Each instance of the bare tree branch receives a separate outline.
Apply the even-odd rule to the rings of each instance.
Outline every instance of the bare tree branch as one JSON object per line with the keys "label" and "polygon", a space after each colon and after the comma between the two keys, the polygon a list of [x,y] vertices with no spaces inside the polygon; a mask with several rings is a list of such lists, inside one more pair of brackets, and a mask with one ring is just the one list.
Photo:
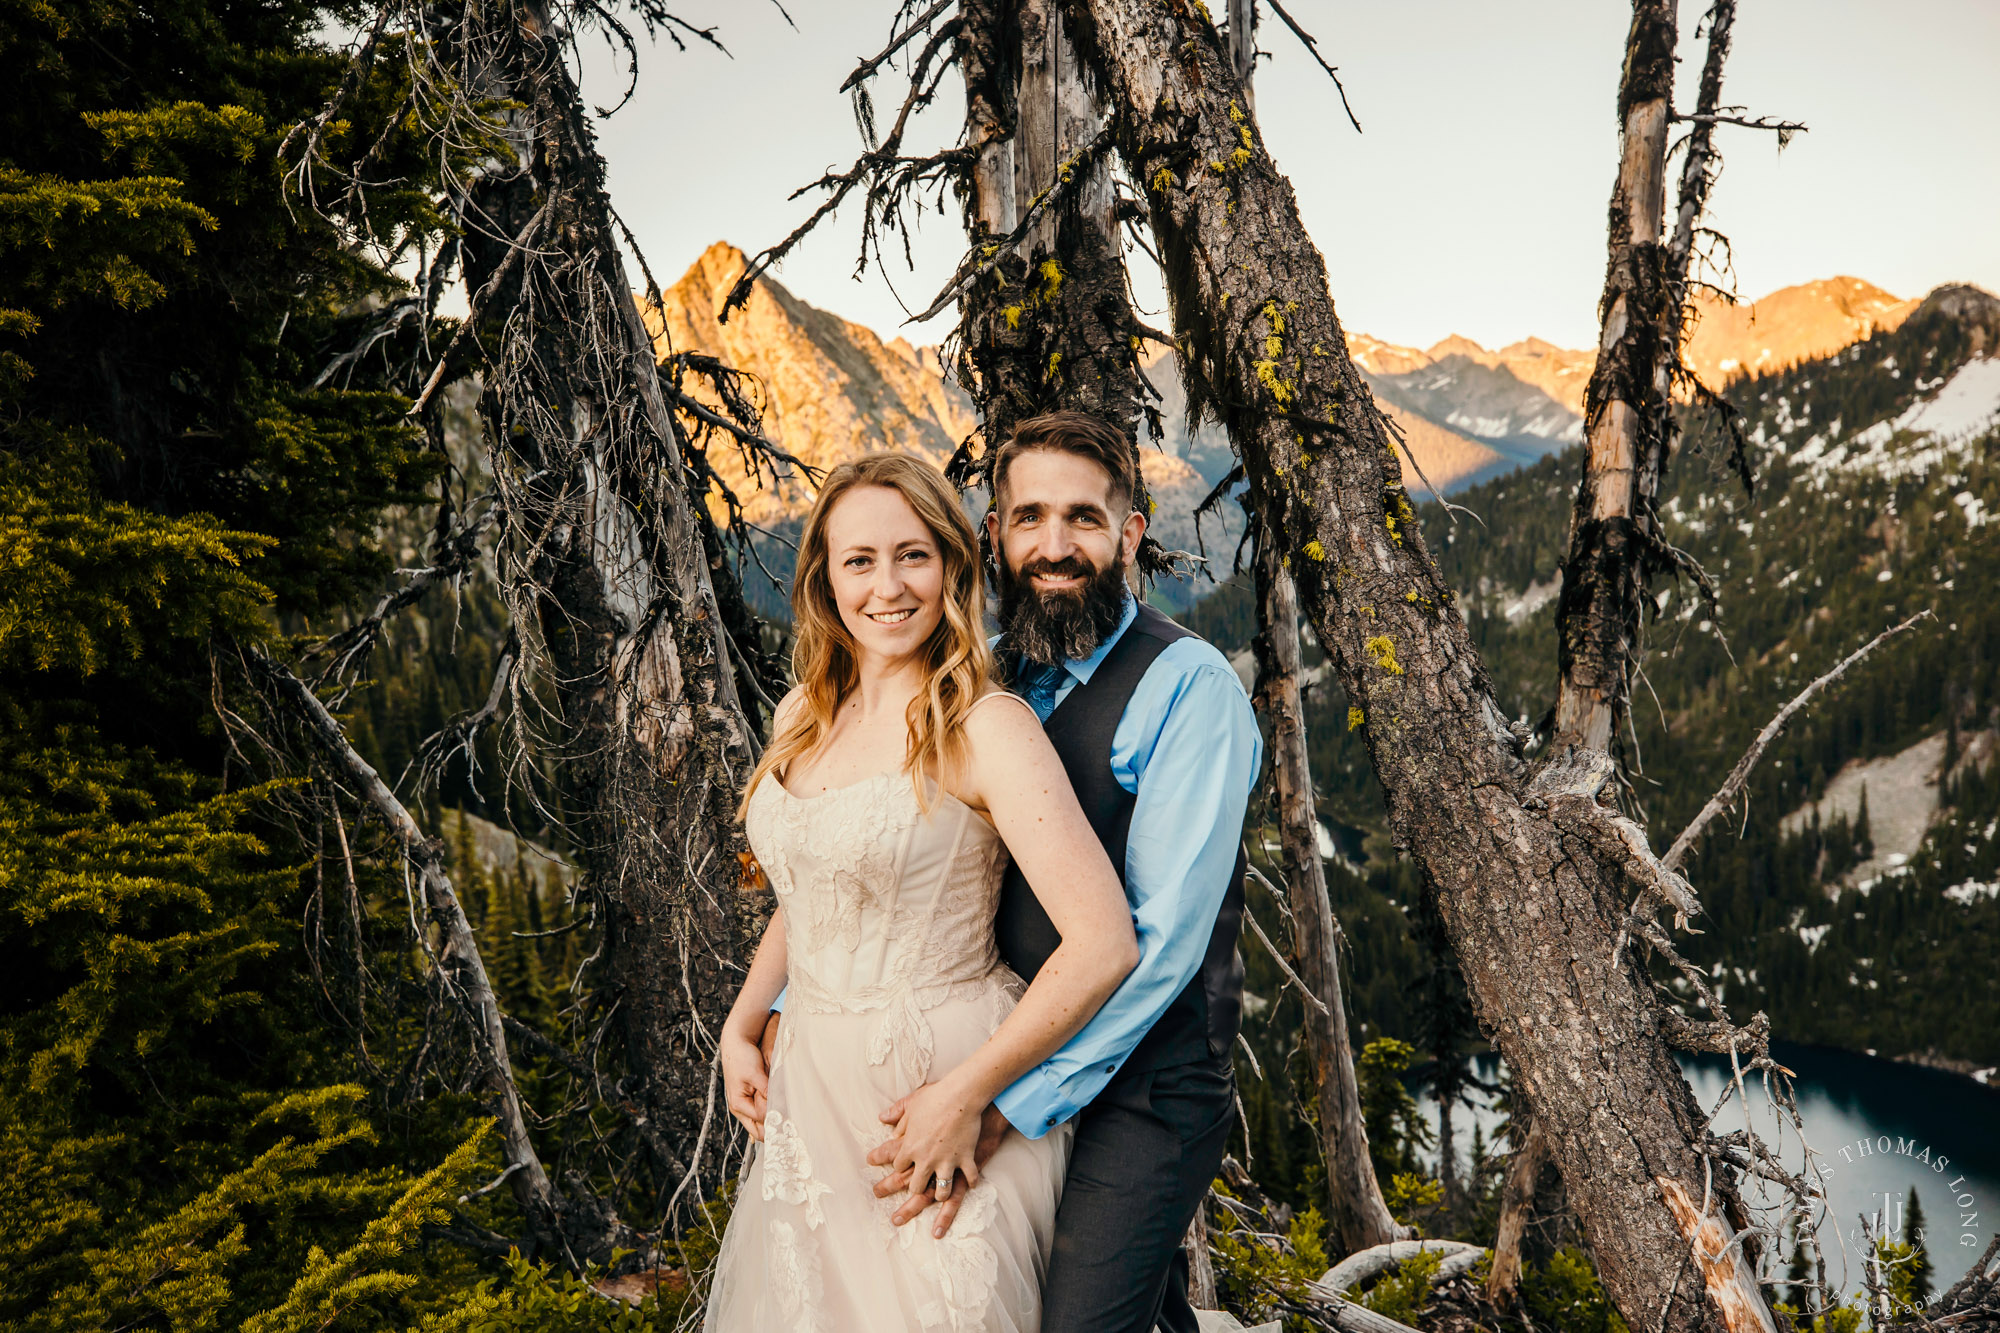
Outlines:
{"label": "bare tree branch", "polygon": [[1336,67],[1331,65],[1320,52],[1316,39],[1304,29],[1288,12],[1278,0],[1265,0],[1274,12],[1302,43],[1320,66],[1332,80],[1339,94],[1343,109],[1358,134],[1363,130],[1350,105]]}
{"label": "bare tree branch", "polygon": [[423,833],[412,815],[347,738],[345,731],[305,681],[258,649],[252,649],[247,660],[275,689],[321,746],[338,773],[351,783],[393,836],[401,854],[421,886],[431,922],[442,930],[443,946],[437,953],[436,979],[462,1011],[479,1052],[480,1073],[501,1131],[504,1160],[516,1175],[511,1186],[517,1202],[532,1222],[551,1223],[557,1206],[556,1194],[530,1137],[511,1065],[503,1015],[469,922],[446,870],[443,844]]}
{"label": "bare tree branch", "polygon": [[1677,869],[1695,842],[1713,819],[1734,804],[1763,753],[1796,713],[1815,696],[1882,644],[1934,616],[1932,610],[1926,609],[1877,635],[1805,687],[1768,722],[1736,764],[1720,789],[1706,803],[1661,859],[1662,867],[1671,872]]}
{"label": "bare tree branch", "polygon": [[863,59],[838,88],[838,93],[846,94],[870,77],[893,56],[920,33],[926,30],[933,21],[955,5],[958,0],[939,0],[928,11],[913,20],[875,56]]}

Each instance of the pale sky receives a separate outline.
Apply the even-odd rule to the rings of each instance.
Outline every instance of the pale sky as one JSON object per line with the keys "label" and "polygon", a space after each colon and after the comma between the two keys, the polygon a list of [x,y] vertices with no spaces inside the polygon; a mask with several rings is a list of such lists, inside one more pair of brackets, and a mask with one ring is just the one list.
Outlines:
{"label": "pale sky", "polygon": [[[1343,325],[1394,342],[1424,347],[1454,332],[1495,347],[1532,334],[1566,346],[1590,346],[1604,261],[1604,219],[1616,161],[1615,93],[1630,7],[1618,0],[1407,0],[1393,4],[1289,0],[1288,7],[1338,66],[1365,134],[1348,127],[1332,86],[1268,9],[1259,30],[1258,117],[1269,148],[1296,188],[1307,229],[1325,257]],[[1848,273],[1909,297],[1951,280],[2000,291],[2000,0],[1741,0],[1723,100],[1810,126],[1780,155],[1771,134],[1724,127],[1725,169],[1712,195],[1709,222],[1732,238],[1737,286],[1746,299],[1791,284]],[[735,59],[701,46],[645,50],[634,99],[598,129],[612,196],[662,283],[671,283],[710,242],[726,238],[752,253],[783,238],[812,205],[786,196],[830,167],[844,168],[861,150],[849,103],[834,91],[859,58],[883,46],[895,0],[786,0],[796,31],[765,0],[676,0],[675,11],[716,29]],[[954,200],[925,217],[912,272],[899,261],[853,280],[860,214],[852,202],[784,265],[777,277],[800,297],[891,336],[929,343],[945,335],[951,315],[908,328],[898,299],[921,310],[947,279],[965,242]],[[930,152],[955,136],[963,109],[956,73],[909,139],[911,150]],[[1704,0],[1683,0],[1681,105],[1691,106],[1703,49],[1693,38]],[[623,68],[593,56],[584,73],[587,100],[609,106],[623,89]],[[894,77],[876,79],[878,119],[886,128],[900,94]]]}

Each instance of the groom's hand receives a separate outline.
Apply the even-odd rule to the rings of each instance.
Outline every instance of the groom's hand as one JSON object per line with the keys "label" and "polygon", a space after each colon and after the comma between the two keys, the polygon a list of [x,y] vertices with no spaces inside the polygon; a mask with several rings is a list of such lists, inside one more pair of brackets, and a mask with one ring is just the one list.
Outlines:
{"label": "groom's hand", "polygon": [[[997,1107],[989,1105],[982,1114],[979,1135],[975,1148],[975,1161],[982,1170],[1011,1130],[1011,1125]],[[955,1181],[952,1194],[940,1204],[933,1226],[934,1237],[942,1238],[949,1231],[969,1190],[967,1180],[962,1176]],[[891,1217],[892,1225],[900,1226],[916,1218],[938,1201],[930,1193],[911,1193]],[[873,1189],[877,1198],[885,1198],[909,1190],[911,1170],[907,1168],[884,1177]],[[889,1166],[900,1152],[900,1136],[886,1140],[869,1153],[867,1161],[874,1166]],[[880,1120],[891,1125],[900,1124],[908,1097],[899,1100],[881,1114]]]}

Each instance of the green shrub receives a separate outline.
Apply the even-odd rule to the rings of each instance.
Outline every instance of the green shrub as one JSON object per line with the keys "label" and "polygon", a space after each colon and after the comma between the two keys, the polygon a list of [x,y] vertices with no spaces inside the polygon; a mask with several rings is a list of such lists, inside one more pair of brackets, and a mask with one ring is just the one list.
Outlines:
{"label": "green shrub", "polygon": [[[1282,1238],[1239,1225],[1212,1231],[1210,1245],[1221,1303],[1249,1325],[1264,1322],[1280,1314],[1279,1300],[1295,1302],[1306,1298],[1306,1283],[1317,1281],[1330,1267],[1324,1244],[1325,1220],[1316,1208],[1294,1215]],[[1288,1315],[1285,1320],[1286,1333],[1310,1333],[1304,1322]],[[1220,1193],[1227,1190],[1219,1180],[1215,1187]]]}
{"label": "green shrub", "polygon": [[1401,1323],[1414,1326],[1419,1312],[1429,1301],[1431,1282],[1443,1260],[1443,1253],[1436,1251],[1425,1251],[1400,1264],[1389,1273],[1379,1278],[1360,1300],[1370,1310]]}
{"label": "green shrub", "polygon": [[1556,1253],[1543,1268],[1529,1267],[1522,1276],[1521,1293],[1526,1307],[1538,1324],[1565,1333],[1630,1333],[1627,1325],[1609,1300],[1589,1258],[1577,1247],[1566,1247]]}

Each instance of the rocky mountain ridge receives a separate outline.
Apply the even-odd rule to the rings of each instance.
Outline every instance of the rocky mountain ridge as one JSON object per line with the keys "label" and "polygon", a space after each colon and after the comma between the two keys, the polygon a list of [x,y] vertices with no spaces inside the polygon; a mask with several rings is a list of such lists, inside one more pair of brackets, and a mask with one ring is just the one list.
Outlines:
{"label": "rocky mountain ridge", "polygon": [[[803,461],[821,468],[880,449],[902,449],[941,463],[978,426],[970,400],[941,365],[938,349],[890,339],[801,300],[768,275],[758,280],[745,307],[724,324],[719,319],[720,302],[748,265],[742,250],[717,241],[664,294],[664,309],[645,311],[661,350],[711,353],[755,377],[762,387],[766,434]],[[1441,491],[1452,492],[1513,470],[1582,439],[1582,402],[1595,354],[1530,337],[1493,351],[1457,334],[1421,350],[1351,332],[1348,345],[1417,464],[1404,460],[1405,484],[1423,492],[1418,470]],[[1852,277],[1840,277],[1783,289],[1741,307],[1704,297],[1687,353],[1690,365],[1713,387],[1749,370],[1772,371],[1897,327],[1917,305]],[[1145,363],[1159,395],[1166,438],[1146,456],[1146,475],[1159,503],[1158,534],[1171,545],[1194,550],[1198,544],[1189,513],[1232,465],[1226,440],[1212,424],[1190,432],[1170,353],[1161,347]],[[732,460],[722,467],[754,523],[770,525],[797,519],[810,495],[800,477],[780,477],[774,485],[752,485]]]}

